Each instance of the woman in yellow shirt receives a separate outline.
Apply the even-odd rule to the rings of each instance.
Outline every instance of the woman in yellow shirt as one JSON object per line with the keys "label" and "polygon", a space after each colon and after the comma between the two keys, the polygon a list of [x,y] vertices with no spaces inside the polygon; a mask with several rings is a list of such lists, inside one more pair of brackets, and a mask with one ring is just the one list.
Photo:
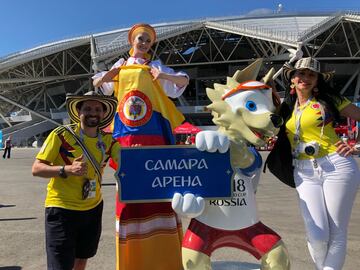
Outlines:
{"label": "woman in yellow shirt", "polygon": [[338,91],[330,87],[328,83],[334,72],[320,72],[320,62],[310,57],[298,60],[294,66],[284,65],[283,75],[290,84],[281,108],[281,113],[285,121],[285,131],[291,145],[294,169],[294,181],[299,198],[300,208],[304,221],[307,234],[309,252],[318,270],[340,270],[344,264],[346,252],[347,230],[353,204],[360,181],[360,173],[356,162],[350,154],[358,153],[357,149],[340,140],[334,130],[334,125],[341,117],[349,117],[360,122],[360,109],[354,105],[347,99],[339,95]]}

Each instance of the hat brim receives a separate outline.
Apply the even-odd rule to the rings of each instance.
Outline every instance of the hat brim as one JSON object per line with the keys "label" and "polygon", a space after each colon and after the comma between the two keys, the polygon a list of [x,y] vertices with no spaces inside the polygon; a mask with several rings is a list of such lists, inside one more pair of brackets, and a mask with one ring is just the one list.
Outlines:
{"label": "hat brim", "polygon": [[[285,79],[289,82],[290,81],[291,73],[298,69],[295,68],[291,65],[287,63],[285,63],[283,67],[283,75]],[[308,69],[313,71],[323,76],[324,81],[329,81],[333,77],[335,72],[334,71],[326,72],[320,72],[320,73],[316,70],[310,67],[308,68],[302,68],[304,69]]]}
{"label": "hat brim", "polygon": [[68,113],[70,118],[72,122],[79,123],[80,121],[79,115],[76,107],[79,102],[90,101],[97,101],[101,103],[106,107],[106,111],[104,112],[104,116],[102,120],[99,125],[99,128],[102,129],[106,127],[112,122],[117,106],[117,101],[114,97],[106,96],[87,96],[85,95],[77,96],[73,95],[75,96],[67,96],[66,99],[66,104]]}

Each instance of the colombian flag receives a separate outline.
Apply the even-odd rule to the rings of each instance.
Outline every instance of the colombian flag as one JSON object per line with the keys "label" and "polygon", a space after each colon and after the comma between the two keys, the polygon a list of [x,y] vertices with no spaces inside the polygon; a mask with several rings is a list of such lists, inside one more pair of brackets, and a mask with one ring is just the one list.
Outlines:
{"label": "colombian flag", "polygon": [[158,81],[154,81],[150,71],[150,67],[146,65],[130,65],[128,66],[122,66],[118,75],[114,78],[115,84],[115,95],[118,100],[118,105],[113,124],[113,137],[117,139],[123,146],[130,146],[135,144],[148,145],[155,145],[174,144],[173,129],[179,125],[184,121],[184,117],[178,110],[174,104],[166,95]]}

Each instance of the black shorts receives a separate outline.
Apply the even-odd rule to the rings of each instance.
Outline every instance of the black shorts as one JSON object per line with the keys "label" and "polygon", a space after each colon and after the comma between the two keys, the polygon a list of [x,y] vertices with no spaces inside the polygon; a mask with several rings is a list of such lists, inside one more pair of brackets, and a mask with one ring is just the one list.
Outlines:
{"label": "black shorts", "polygon": [[73,267],[75,258],[85,259],[92,257],[96,254],[101,233],[102,225],[101,220],[102,222],[103,201],[98,206],[93,209],[85,211],[77,211],[54,207],[45,208],[45,220],[46,242],[46,246],[48,270],[71,270]]}

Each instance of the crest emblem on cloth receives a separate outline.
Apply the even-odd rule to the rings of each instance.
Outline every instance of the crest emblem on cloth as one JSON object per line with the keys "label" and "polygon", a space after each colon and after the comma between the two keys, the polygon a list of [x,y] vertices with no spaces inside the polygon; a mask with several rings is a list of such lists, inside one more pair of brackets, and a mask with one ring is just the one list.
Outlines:
{"label": "crest emblem on cloth", "polygon": [[319,110],[320,108],[320,103],[316,102],[317,103],[312,104],[311,108],[315,110]]}
{"label": "crest emblem on cloth", "polygon": [[150,101],[148,97],[142,92],[137,90],[133,90],[126,94],[122,99],[119,104],[119,115],[122,122],[127,125],[133,127],[141,126],[145,124],[150,120],[152,113],[152,106]]}

